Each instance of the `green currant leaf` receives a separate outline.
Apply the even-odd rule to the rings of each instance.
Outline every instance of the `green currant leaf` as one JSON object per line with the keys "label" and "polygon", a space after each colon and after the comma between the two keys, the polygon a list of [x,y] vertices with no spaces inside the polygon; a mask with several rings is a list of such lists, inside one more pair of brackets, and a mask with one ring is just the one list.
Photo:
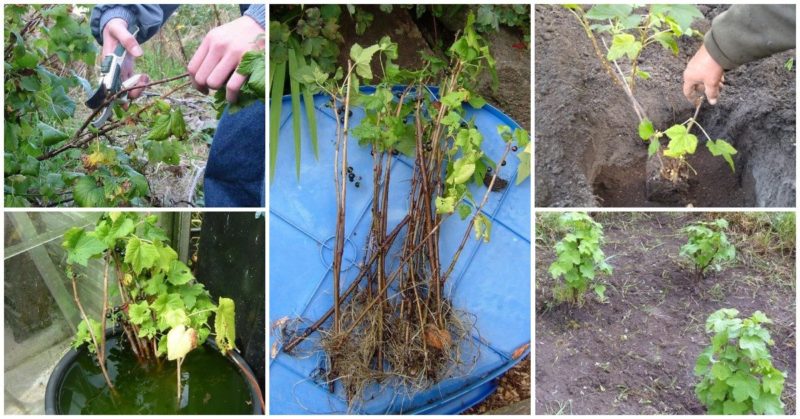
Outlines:
{"label": "green currant leaf", "polygon": [[692,154],[695,152],[698,140],[696,136],[688,132],[686,127],[682,125],[674,125],[665,131],[665,134],[670,138],[670,142],[664,152],[665,156],[676,158],[680,158],[688,154]]}
{"label": "green currant leaf", "polygon": [[130,322],[137,325],[141,325],[146,321],[151,320],[151,312],[147,301],[143,301],[135,304],[129,304],[128,309],[128,314]]}
{"label": "green currant leaf", "polygon": [[133,237],[128,241],[124,262],[130,264],[136,274],[140,274],[144,269],[148,269],[153,267],[158,259],[159,253],[155,246],[151,243],[145,242],[136,237]]}
{"label": "green currant leaf", "polygon": [[101,255],[108,249],[107,245],[92,234],[85,231],[81,228],[77,227],[73,227],[64,234],[64,240],[62,245],[67,251],[67,263],[71,264],[76,263],[83,266],[87,266],[88,260]]}
{"label": "green currant leaf", "polygon": [[633,10],[633,6],[628,4],[598,4],[590,8],[586,13],[586,18],[594,20],[606,20],[626,17],[631,14]]}
{"label": "green currant leaf", "polygon": [[174,285],[182,285],[194,279],[190,269],[182,262],[178,260],[174,260],[171,264],[167,278],[168,282]]}
{"label": "green currant leaf", "polygon": [[608,51],[606,58],[610,61],[614,61],[626,55],[631,60],[635,59],[641,50],[642,46],[641,42],[636,40],[634,36],[626,33],[622,33],[614,36],[612,40],[612,44]]}
{"label": "green currant leaf", "polygon": [[721,156],[726,160],[734,173],[735,171],[734,163],[731,156],[736,154],[737,150],[727,142],[721,139],[717,139],[716,141],[710,140],[706,143],[709,150],[713,156]]}
{"label": "green currant leaf", "polygon": [[646,141],[652,137],[655,132],[652,122],[648,119],[643,119],[640,123],[638,128],[638,132],[641,139]]}

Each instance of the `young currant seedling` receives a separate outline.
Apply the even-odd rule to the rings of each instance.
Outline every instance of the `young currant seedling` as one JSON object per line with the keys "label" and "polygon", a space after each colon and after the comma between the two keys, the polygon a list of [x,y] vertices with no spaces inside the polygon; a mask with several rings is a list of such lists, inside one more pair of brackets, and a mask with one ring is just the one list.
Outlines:
{"label": "young currant seedling", "polygon": [[724,262],[735,260],[736,254],[734,246],[729,242],[727,237],[724,232],[728,226],[728,222],[724,219],[718,219],[712,222],[696,222],[682,229],[682,231],[688,234],[688,242],[680,248],[680,255],[689,258],[692,262],[696,271],[703,278],[712,267],[716,271],[720,271]]}
{"label": "young currant seedling", "polygon": [[604,242],[603,229],[602,225],[596,222],[586,213],[565,213],[559,217],[559,224],[567,233],[564,237],[555,247],[558,259],[551,264],[548,271],[555,280],[563,276],[565,282],[553,292],[555,299],[559,302],[582,303],[586,291],[591,287],[602,302],[606,299],[605,294],[606,286],[597,279],[597,271],[608,275],[612,274],[612,268],[606,261],[601,246]]}
{"label": "young currant seedling", "polygon": [[706,146],[713,156],[722,156],[734,172],[735,168],[732,157],[738,151],[724,139],[713,140],[697,121],[697,112],[700,108],[699,102],[694,116],[680,124],[673,125],[665,131],[656,131],[651,121],[645,118],[640,122],[638,130],[640,138],[645,142],[649,142],[648,157],[658,153],[661,147],[660,140],[665,134],[670,140],[662,155],[677,161],[674,169],[662,163],[661,175],[675,183],[678,180],[684,167],[688,167],[694,171],[687,161],[687,157],[694,154],[699,140],[695,135],[690,132],[692,127],[696,125],[707,139]]}
{"label": "young currant seedling", "polygon": [[774,367],[768,347],[774,344],[768,331],[761,325],[773,323],[763,312],[757,311],[749,318],[743,320],[738,318],[739,310],[727,308],[718,310],[709,316],[706,323],[706,333],[713,334],[711,345],[704,350],[698,358],[695,367],[695,375],[700,377],[700,381],[695,387],[695,394],[706,407],[709,414],[784,414],[784,403],[780,400],[787,374]]}
{"label": "young currant seedling", "polygon": [[[698,138],[690,132],[695,124],[708,140],[705,144],[713,156],[722,156],[734,171],[732,156],[737,153],[736,149],[723,139],[712,140],[704,129],[697,123],[697,116],[702,101],[698,101],[694,116],[683,123],[674,125],[664,131],[657,131],[636,98],[636,83],[638,79],[647,80],[652,76],[640,68],[640,55],[648,47],[657,43],[677,56],[679,51],[677,39],[682,36],[692,36],[698,33],[691,28],[692,21],[703,16],[695,5],[650,5],[645,11],[629,4],[595,5],[585,12],[580,5],[564,5],[578,20],[583,27],[594,48],[597,57],[614,82],[624,90],[630,101],[639,121],[638,135],[645,141],[649,141],[648,156],[654,156],[661,148],[660,140],[665,134],[670,140],[666,148],[658,156],[662,167],[660,175],[676,183],[687,167],[691,169],[686,159],[696,151]],[[601,37],[603,33],[611,36],[611,46]],[[676,162],[669,164],[660,159],[662,155]],[[600,48],[601,42],[605,48],[605,54]]]}

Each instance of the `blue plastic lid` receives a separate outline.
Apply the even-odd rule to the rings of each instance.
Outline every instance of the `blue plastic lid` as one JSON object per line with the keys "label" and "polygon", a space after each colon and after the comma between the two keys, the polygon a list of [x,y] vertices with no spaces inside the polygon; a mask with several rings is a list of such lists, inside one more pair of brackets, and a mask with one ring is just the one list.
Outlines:
{"label": "blue plastic lid", "polygon": [[[510,153],[499,175],[509,180],[507,189],[492,193],[483,211],[492,221],[491,241],[487,243],[470,238],[445,288],[455,308],[475,316],[472,340],[462,344],[462,357],[468,365],[427,390],[411,395],[402,389],[374,386],[364,401],[349,409],[339,385],[333,394],[315,375],[324,363],[324,353],[299,350],[294,354],[279,353],[270,362],[270,390],[269,413],[274,414],[311,414],[346,413],[398,414],[402,413],[449,414],[459,413],[480,402],[495,389],[494,379],[516,364],[530,349],[513,358],[514,352],[530,343],[531,295],[530,230],[530,180],[514,185],[519,160]],[[315,102],[319,142],[319,161],[310,148],[305,111],[302,116],[301,174],[298,182],[296,175],[290,96],[284,97],[279,140],[280,146],[274,181],[270,187],[270,321],[302,319],[305,327],[320,318],[332,305],[331,251],[336,224],[336,195],[333,175],[336,134],[336,121],[327,96],[316,95]],[[348,165],[364,178],[359,188],[347,181],[346,244],[342,277],[344,289],[357,275],[371,221],[372,179],[372,159],[369,149],[360,147],[352,135],[348,141]],[[506,145],[497,133],[497,125],[520,126],[489,104],[476,110],[465,104],[466,120],[473,118],[484,138],[483,149],[490,159],[498,162]],[[392,165],[388,221],[389,232],[405,216],[413,161],[398,155]],[[442,223],[440,238],[440,257],[449,264],[469,222],[453,214]],[[363,109],[354,108],[350,126],[356,127],[364,115]],[[484,197],[485,187],[472,186],[472,192],[478,202]],[[319,335],[315,332],[301,347],[312,348]],[[362,87],[363,92],[375,91],[370,87]],[[403,243],[402,233],[394,243]]]}

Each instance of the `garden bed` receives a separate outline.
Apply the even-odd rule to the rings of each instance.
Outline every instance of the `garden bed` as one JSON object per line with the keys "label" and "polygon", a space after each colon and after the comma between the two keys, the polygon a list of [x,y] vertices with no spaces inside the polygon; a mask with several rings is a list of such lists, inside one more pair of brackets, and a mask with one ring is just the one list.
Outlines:
{"label": "garden bed", "polygon": [[[699,214],[647,213],[640,214],[614,213],[594,217],[605,226],[606,244],[602,247],[614,270],[611,276],[605,277],[607,304],[590,297],[583,307],[551,304],[553,281],[546,269],[554,259],[553,242],[543,231],[541,221],[537,223],[536,294],[536,413],[541,414],[569,413],[580,414],[705,414],[705,408],[694,395],[694,386],[699,380],[693,373],[696,359],[711,338],[704,331],[705,319],[719,308],[736,308],[744,318],[761,309],[775,324],[766,325],[775,343],[770,349],[775,367],[788,373],[783,393],[786,415],[795,413],[795,257],[762,247],[755,234],[742,231],[736,221],[731,221],[733,233],[728,233],[738,252],[736,264],[699,281],[692,270],[680,264],[679,249],[686,241],[686,236],[678,230],[691,222],[710,218]],[[732,220],[736,214],[726,213],[724,217]]]}
{"label": "garden bed", "polygon": [[[725,86],[717,106],[702,105],[698,119],[713,138],[725,138],[737,149],[736,172],[732,173],[723,159],[710,157],[704,146],[688,161],[700,174],[689,179],[688,190],[670,196],[654,197],[647,189],[647,144],[637,136],[637,119],[626,96],[603,69],[577,19],[561,6],[542,5],[535,8],[536,67],[535,71],[536,137],[536,205],[546,207],[581,207],[604,206],[630,207],[669,206],[739,207],[749,206],[790,207],[795,205],[795,71],[784,68],[787,59],[794,56],[794,51],[789,51],[727,71]],[[642,69],[650,73],[651,79],[640,81],[635,94],[658,130],[690,118],[695,108],[682,95],[682,74],[686,63],[701,44],[701,39],[682,37],[678,41],[680,52],[676,57],[659,46],[644,50],[640,62]],[[700,6],[707,19],[694,24],[702,32],[709,30],[711,20],[726,7]]]}

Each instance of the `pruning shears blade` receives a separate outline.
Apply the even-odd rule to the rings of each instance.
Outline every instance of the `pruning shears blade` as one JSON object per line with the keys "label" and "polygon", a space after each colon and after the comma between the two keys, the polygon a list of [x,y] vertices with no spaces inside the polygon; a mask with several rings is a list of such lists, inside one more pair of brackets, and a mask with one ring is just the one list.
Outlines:
{"label": "pruning shears blade", "polygon": [[101,84],[92,96],[86,100],[85,104],[88,108],[92,109],[96,109],[100,107],[103,103],[108,95],[108,90],[104,84]]}
{"label": "pruning shears blade", "polygon": [[113,112],[111,105],[104,107],[103,111],[98,118],[92,121],[92,126],[96,128],[98,128],[102,126],[109,118]]}

